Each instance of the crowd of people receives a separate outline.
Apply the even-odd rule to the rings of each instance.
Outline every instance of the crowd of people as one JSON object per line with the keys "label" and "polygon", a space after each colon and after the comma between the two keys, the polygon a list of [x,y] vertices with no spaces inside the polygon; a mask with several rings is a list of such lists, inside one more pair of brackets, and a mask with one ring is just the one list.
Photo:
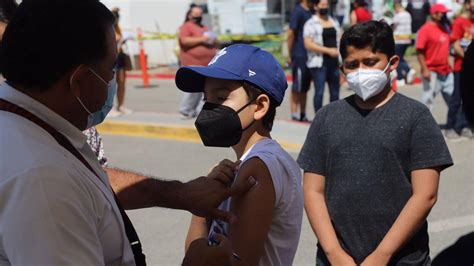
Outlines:
{"label": "crowd of people", "polygon": [[[471,42],[474,31],[474,2],[465,0],[456,12],[439,3],[430,3],[426,1],[409,1],[405,3],[397,0],[393,4],[392,9],[381,18],[392,27],[395,41],[396,54],[400,60],[397,69],[392,78],[396,79],[398,87],[414,83],[418,68],[423,85],[423,89],[420,100],[432,110],[435,97],[441,93],[448,108],[445,137],[453,141],[462,137],[473,138],[472,127],[466,120],[462,108],[459,89],[460,72],[465,50]],[[339,99],[340,83],[346,81],[346,77],[340,75],[341,58],[338,57],[339,42],[343,32],[347,26],[370,21],[373,17],[370,5],[364,0],[353,1],[349,19],[344,19],[344,12],[340,11],[340,3],[326,0],[303,0],[293,8],[290,21],[287,42],[290,55],[288,61],[292,68],[293,82],[291,96],[291,120],[309,122],[306,112],[307,96],[312,81],[315,90],[313,104],[315,113],[322,107],[324,91],[327,83],[330,96],[328,101],[332,102]],[[419,67],[414,66],[414,60],[409,65],[406,55],[408,49],[417,54]],[[448,12],[453,13],[450,20]],[[449,63],[452,56],[454,64]]]}
{"label": "crowd of people", "polygon": [[[117,16],[97,0],[24,0],[12,17],[0,20],[7,25],[0,49],[0,71],[7,81],[0,85],[0,220],[0,265],[147,265],[140,240],[124,209],[159,207],[187,210],[193,214],[185,245],[186,251],[182,265],[204,266],[251,265],[292,265],[298,247],[304,209],[318,241],[315,265],[430,265],[427,217],[437,200],[441,172],[454,164],[447,144],[430,110],[434,96],[441,92],[449,106],[462,98],[471,77],[465,73],[467,65],[472,66],[472,44],[464,55],[466,32],[459,33],[454,26],[471,19],[470,3],[465,3],[463,14],[453,22],[453,33],[446,26],[446,7],[437,3],[430,7],[431,19],[420,28],[416,44],[423,77],[423,103],[397,93],[391,84],[391,76],[405,61],[397,54],[406,42],[396,42],[393,28],[384,21],[368,21],[357,23],[343,31],[338,20],[329,15],[331,4],[326,0],[303,1],[298,8],[300,18],[294,24],[292,48],[300,56],[292,58],[296,80],[291,97],[302,99],[312,80],[316,87],[314,106],[317,112],[296,161],[271,137],[276,111],[283,101],[288,85],[284,71],[272,54],[249,44],[232,44],[213,56],[216,40],[201,23],[202,10],[192,6],[180,33],[183,66],[177,71],[175,82],[179,90],[197,95],[204,105],[183,116],[196,116],[195,125],[204,146],[233,148],[236,159],[222,161],[205,176],[187,182],[165,181],[107,167],[100,150],[100,139],[93,130],[87,139],[82,132],[101,123],[112,110],[117,87],[117,60],[120,56],[120,33],[117,29]],[[445,46],[452,43],[461,66],[456,86],[456,65],[452,74]],[[344,75],[353,94],[339,101],[339,72]],[[325,82],[329,85],[332,103],[323,107],[322,98]],[[304,111],[292,113],[294,119],[305,121],[307,117]],[[79,41],[85,34],[92,37],[90,42]],[[196,52],[207,56],[196,63]],[[405,65],[401,73],[410,74]],[[30,45],[42,37],[42,42]]]}

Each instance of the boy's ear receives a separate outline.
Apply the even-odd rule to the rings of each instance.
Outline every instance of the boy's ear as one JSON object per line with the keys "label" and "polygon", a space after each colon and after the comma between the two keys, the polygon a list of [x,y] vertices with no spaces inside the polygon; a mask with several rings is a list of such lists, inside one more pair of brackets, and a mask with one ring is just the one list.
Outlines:
{"label": "boy's ear", "polygon": [[390,71],[395,71],[397,68],[399,64],[400,60],[399,56],[396,55],[389,59],[390,61],[390,65],[389,67]]}
{"label": "boy's ear", "polygon": [[267,113],[269,109],[270,105],[270,100],[268,96],[264,94],[262,94],[258,96],[256,100],[256,105],[257,107],[254,113],[254,119],[257,120],[261,120]]}

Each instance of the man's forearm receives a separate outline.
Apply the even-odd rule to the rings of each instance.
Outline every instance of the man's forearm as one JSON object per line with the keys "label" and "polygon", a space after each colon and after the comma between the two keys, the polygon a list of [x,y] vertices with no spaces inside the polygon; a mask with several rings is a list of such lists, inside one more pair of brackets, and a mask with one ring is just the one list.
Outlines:
{"label": "man's forearm", "polygon": [[124,209],[136,209],[154,207],[164,207],[176,209],[184,209],[182,195],[185,184],[178,181],[165,181],[152,178],[126,171],[116,169],[106,168],[109,178],[112,187]]}
{"label": "man's forearm", "polygon": [[420,65],[422,71],[427,69],[427,67],[424,53],[419,51],[418,50],[417,57],[418,61]]}
{"label": "man's forearm", "polygon": [[292,49],[293,51],[294,37],[294,32],[291,28],[290,30],[289,28],[287,36],[287,41],[288,53],[291,58]]}
{"label": "man's forearm", "polygon": [[195,46],[203,44],[206,40],[207,39],[203,36],[199,37],[186,37],[182,38],[181,43],[184,46],[188,48],[191,48]]}
{"label": "man's forearm", "polygon": [[435,205],[436,198],[428,197],[420,195],[413,195],[409,200],[387,234],[377,248],[375,252],[380,252],[385,255],[389,259],[395,255],[415,234],[421,227],[425,221],[431,209]]}

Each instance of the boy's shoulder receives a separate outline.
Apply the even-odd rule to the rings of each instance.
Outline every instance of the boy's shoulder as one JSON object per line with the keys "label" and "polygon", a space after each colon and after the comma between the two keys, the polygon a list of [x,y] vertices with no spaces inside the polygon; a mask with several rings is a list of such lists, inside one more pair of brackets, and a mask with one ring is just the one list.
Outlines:
{"label": "boy's shoulder", "polygon": [[423,114],[431,114],[431,113],[427,106],[422,103],[419,101],[412,98],[406,96],[400,93],[397,93],[393,96],[396,97],[394,104],[394,108],[400,109],[400,111],[408,112],[413,114],[415,118],[416,117]]}

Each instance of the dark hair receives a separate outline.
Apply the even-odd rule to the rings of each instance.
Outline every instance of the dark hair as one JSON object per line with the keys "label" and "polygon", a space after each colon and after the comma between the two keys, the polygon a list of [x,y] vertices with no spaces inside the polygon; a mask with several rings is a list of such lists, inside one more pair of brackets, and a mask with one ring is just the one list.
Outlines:
{"label": "dark hair", "polygon": [[184,22],[186,22],[190,21],[189,15],[191,14],[193,8],[196,7],[200,7],[194,3],[191,3],[187,12],[186,13]]}
{"label": "dark hair", "polygon": [[274,99],[261,89],[256,86],[252,84],[247,82],[243,82],[243,87],[247,95],[248,95],[249,99],[255,100],[259,95],[263,94],[267,95],[270,100],[270,105],[268,110],[262,120],[262,123],[265,128],[266,129],[270,131],[272,130],[273,124],[275,118],[276,112],[276,108],[278,105]]}
{"label": "dark hair", "polygon": [[350,27],[342,36],[340,43],[340,54],[344,60],[347,56],[347,50],[348,46],[352,46],[358,49],[362,49],[370,47],[374,53],[378,52],[386,54],[389,59],[395,54],[395,45],[392,28],[387,23],[376,21],[369,21],[367,22],[361,23]]}
{"label": "dark hair", "polygon": [[363,7],[367,7],[368,5],[366,1],[364,0],[355,0],[354,3],[358,5],[356,6]]}
{"label": "dark hair", "polygon": [[42,91],[49,88],[75,67],[82,64],[95,65],[105,58],[108,51],[106,31],[113,26],[114,16],[104,5],[97,0],[24,0],[20,5],[5,32],[2,44],[0,48],[0,71],[8,81],[26,88]]}
{"label": "dark hair", "polygon": [[11,19],[12,18],[15,11],[18,6],[15,0],[0,0],[0,22],[8,23]]}

